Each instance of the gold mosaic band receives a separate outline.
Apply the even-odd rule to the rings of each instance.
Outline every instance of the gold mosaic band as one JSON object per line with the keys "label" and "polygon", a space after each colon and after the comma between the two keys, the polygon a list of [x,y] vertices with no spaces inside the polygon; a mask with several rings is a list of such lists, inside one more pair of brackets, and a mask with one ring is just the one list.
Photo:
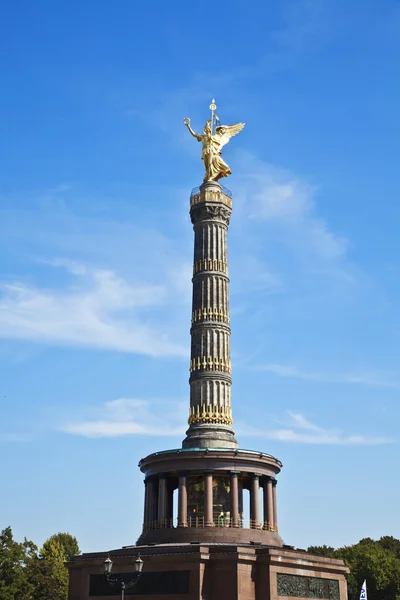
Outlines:
{"label": "gold mosaic band", "polygon": [[204,271],[217,271],[223,273],[227,275],[228,273],[228,267],[227,263],[221,260],[215,259],[201,259],[195,262],[193,266],[193,274],[195,274]]}
{"label": "gold mosaic band", "polygon": [[224,310],[218,310],[217,308],[213,308],[209,307],[210,308],[205,308],[194,310],[192,313],[192,323],[204,320],[212,320],[228,324],[230,323],[230,319],[227,312]]}
{"label": "gold mosaic band", "polygon": [[204,405],[200,406],[190,407],[188,423],[189,425],[193,424],[206,423],[219,424],[232,425],[233,422],[232,417],[232,412],[231,407],[227,406],[209,405]]}
{"label": "gold mosaic band", "polygon": [[223,358],[213,357],[207,356],[209,357],[204,356],[191,359],[190,363],[190,367],[189,371],[192,372],[203,370],[220,371],[220,372],[231,373],[231,363],[229,359],[225,361]]}

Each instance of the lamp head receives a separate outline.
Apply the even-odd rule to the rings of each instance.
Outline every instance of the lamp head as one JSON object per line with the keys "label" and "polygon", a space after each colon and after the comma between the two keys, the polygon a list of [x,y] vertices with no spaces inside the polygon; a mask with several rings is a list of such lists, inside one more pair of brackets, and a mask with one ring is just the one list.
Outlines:
{"label": "lamp head", "polygon": [[141,573],[143,568],[143,561],[140,557],[140,553],[137,558],[134,562],[134,571],[138,573]]}
{"label": "lamp head", "polygon": [[110,574],[112,570],[113,563],[109,556],[108,556],[103,563],[104,569],[104,574]]}

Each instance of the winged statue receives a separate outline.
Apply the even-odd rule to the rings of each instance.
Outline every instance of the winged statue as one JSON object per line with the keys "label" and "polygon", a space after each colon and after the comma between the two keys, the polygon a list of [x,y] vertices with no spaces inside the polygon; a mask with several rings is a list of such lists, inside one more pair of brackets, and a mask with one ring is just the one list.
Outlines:
{"label": "winged statue", "polygon": [[[184,122],[192,136],[202,143],[202,158],[205,169],[205,173],[204,182],[211,181],[216,181],[231,174],[231,170],[221,156],[221,149],[228,143],[230,139],[241,131],[246,123],[239,123],[229,126],[221,125],[215,126],[215,120],[217,120],[212,109],[212,118],[207,121],[201,134],[195,133],[191,127],[191,122],[189,118],[185,118]],[[213,103],[210,108],[215,106]]]}

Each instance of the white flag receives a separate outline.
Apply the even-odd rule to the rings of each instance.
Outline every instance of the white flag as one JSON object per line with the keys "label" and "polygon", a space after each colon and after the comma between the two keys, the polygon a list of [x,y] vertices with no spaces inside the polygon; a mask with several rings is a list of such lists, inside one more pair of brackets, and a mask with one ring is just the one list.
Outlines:
{"label": "white flag", "polygon": [[367,600],[367,591],[366,580],[364,580],[361,590],[360,596],[360,600]]}

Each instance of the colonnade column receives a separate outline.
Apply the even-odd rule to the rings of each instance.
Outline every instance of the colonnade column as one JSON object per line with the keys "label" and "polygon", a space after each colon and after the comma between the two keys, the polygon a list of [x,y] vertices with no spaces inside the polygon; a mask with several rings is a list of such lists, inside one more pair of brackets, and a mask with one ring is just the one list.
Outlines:
{"label": "colonnade column", "polygon": [[273,487],[272,482],[273,484],[272,478],[269,477],[264,484],[264,528],[270,531],[273,529],[274,519],[273,496]]}
{"label": "colonnade column", "polygon": [[268,516],[268,479],[265,479],[263,485],[263,527],[266,531],[267,530],[269,529]]}
{"label": "colonnade column", "polygon": [[173,496],[174,488],[173,484],[171,480],[167,482],[166,503],[166,518],[168,528],[173,526]]}
{"label": "colonnade column", "polygon": [[148,521],[148,504],[149,500],[148,495],[148,480],[144,479],[145,492],[144,497],[144,508],[143,525],[143,529],[146,529],[146,525]]}
{"label": "colonnade column", "polygon": [[230,477],[230,491],[231,513],[231,521],[232,527],[239,527],[239,501],[238,478],[238,472],[231,472]]}
{"label": "colonnade column", "polygon": [[178,527],[187,527],[187,480],[186,475],[182,474],[179,476],[178,495]]}
{"label": "colonnade column", "polygon": [[146,500],[147,498],[146,507],[146,518],[147,528],[151,528],[154,527],[157,516],[157,503],[155,479],[151,478],[146,478]]}
{"label": "colonnade column", "polygon": [[204,477],[204,525],[209,527],[214,525],[213,520],[213,480],[212,473],[206,473]]}
{"label": "colonnade column", "polygon": [[278,532],[278,527],[277,508],[277,496],[276,492],[277,492],[276,488],[277,484],[277,480],[275,478],[273,481],[273,519],[274,523],[273,527],[275,532]]}
{"label": "colonnade column", "polygon": [[260,524],[259,498],[259,475],[253,475],[251,480],[250,487],[250,528],[259,528]]}
{"label": "colonnade column", "polygon": [[158,525],[162,527],[165,526],[166,515],[167,491],[167,480],[165,476],[161,476],[159,479],[158,498],[158,513],[157,517],[158,521]]}

